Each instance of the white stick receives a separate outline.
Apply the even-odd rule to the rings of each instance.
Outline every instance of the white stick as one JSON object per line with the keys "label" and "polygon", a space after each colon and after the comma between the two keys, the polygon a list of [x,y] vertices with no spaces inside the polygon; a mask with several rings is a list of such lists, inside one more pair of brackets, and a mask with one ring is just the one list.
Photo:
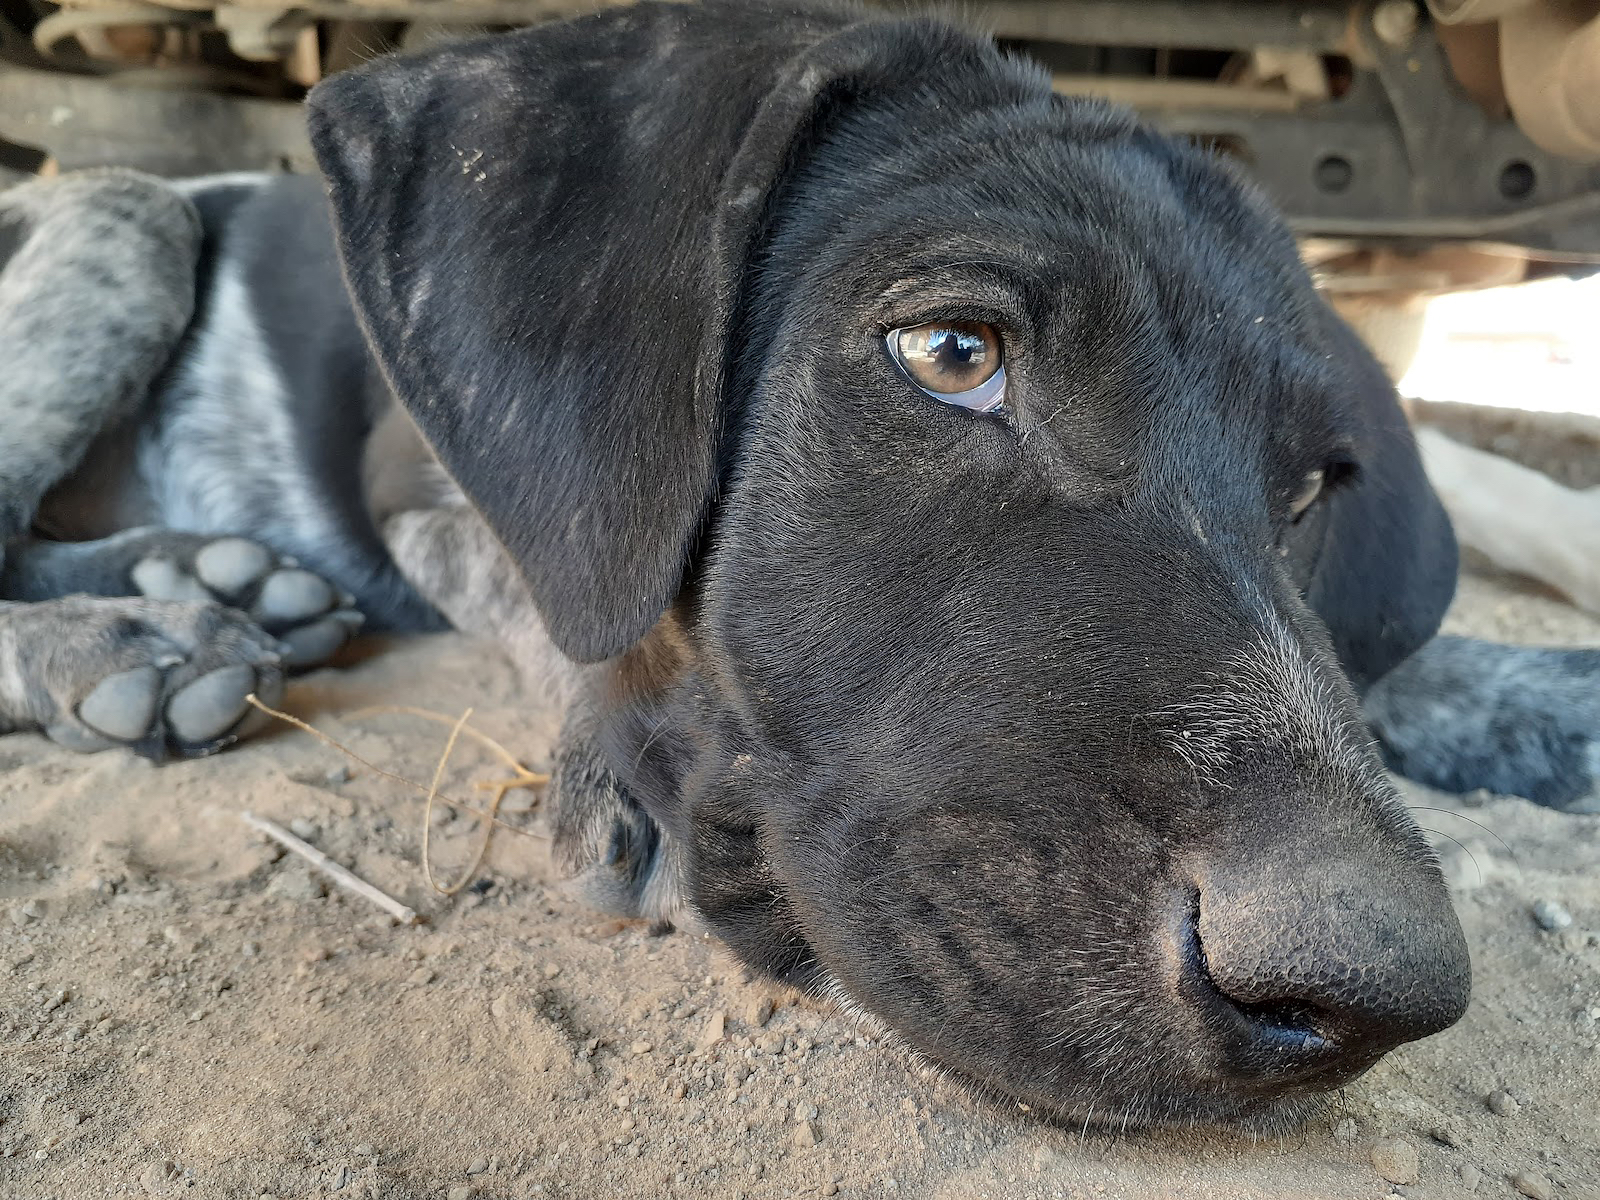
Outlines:
{"label": "white stick", "polygon": [[246,811],[240,814],[246,823],[307,860],[341,887],[365,898],[382,908],[403,924],[415,924],[419,919],[417,913],[358,877],[323,853],[275,823]]}

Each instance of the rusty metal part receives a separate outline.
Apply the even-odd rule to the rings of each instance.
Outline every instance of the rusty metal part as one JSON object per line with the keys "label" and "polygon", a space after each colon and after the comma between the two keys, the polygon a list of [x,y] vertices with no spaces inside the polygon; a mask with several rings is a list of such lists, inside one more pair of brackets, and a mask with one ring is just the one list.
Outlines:
{"label": "rusty metal part", "polygon": [[1499,26],[1494,23],[1440,25],[1435,28],[1438,39],[1448,58],[1452,73],[1465,91],[1491,118],[1505,117],[1509,112],[1500,64]]}
{"label": "rusty metal part", "polygon": [[[962,14],[976,25],[1005,38],[1048,39],[1108,46],[1158,46],[1215,49],[1254,47],[1335,52],[1346,42],[1349,0],[1260,0],[1247,6],[1226,0],[1142,0],[1134,5],[1121,0],[978,0],[962,7]],[[630,0],[228,0],[231,7],[283,14],[301,13],[320,20],[426,21],[443,24],[519,25],[634,1]],[[77,10],[127,7],[124,0],[62,0],[65,8]],[[166,9],[212,11],[217,0],[158,0]]]}
{"label": "rusty metal part", "polygon": [[1600,162],[1600,0],[1548,0],[1526,7],[1501,19],[1501,65],[1508,101],[1520,127],[1543,149],[1582,161]]}
{"label": "rusty metal part", "polygon": [[1270,112],[1291,113],[1299,104],[1298,98],[1286,90],[1250,89],[1203,81],[1087,75],[1057,74],[1053,76],[1053,89],[1062,95],[1092,96],[1148,111],[1167,109]]}
{"label": "rusty metal part", "polygon": [[1372,11],[1371,19],[1374,31],[1385,44],[1395,48],[1404,48],[1410,45],[1420,26],[1421,12],[1414,0],[1381,0]]}
{"label": "rusty metal part", "polygon": [[1463,24],[1495,21],[1543,0],[1428,0],[1428,5],[1435,19],[1442,24]]}
{"label": "rusty metal part", "polygon": [[0,139],[44,150],[65,170],[108,165],[132,165],[159,175],[180,176],[232,170],[279,169],[314,170],[301,107],[294,103],[139,87],[88,77],[0,66]]}
{"label": "rusty metal part", "polygon": [[114,7],[96,8],[64,7],[39,21],[33,31],[32,40],[38,53],[47,58],[57,57],[60,46],[68,39],[113,28],[166,25],[199,25],[206,20],[203,14],[143,3],[123,3]]}
{"label": "rusty metal part", "polygon": [[1441,245],[1419,250],[1367,246],[1337,239],[1308,239],[1301,245],[1302,255],[1319,288],[1333,296],[1380,295],[1424,296],[1510,285],[1522,281],[1528,272],[1527,255],[1519,252],[1468,245]]}
{"label": "rusty metal part", "polygon": [[230,49],[243,60],[257,62],[276,62],[291,54],[302,32],[313,25],[314,17],[302,10],[283,11],[232,4],[218,6],[214,13],[215,24],[227,36]]}
{"label": "rusty metal part", "polygon": [[1135,5],[1116,0],[982,0],[961,7],[982,27],[1008,38],[1054,40],[1108,46],[1158,46],[1199,49],[1230,49],[1259,46],[1286,49],[1337,50],[1346,38],[1348,3],[1323,0],[1295,3],[1265,0],[1248,5],[1210,0],[1143,0]]}

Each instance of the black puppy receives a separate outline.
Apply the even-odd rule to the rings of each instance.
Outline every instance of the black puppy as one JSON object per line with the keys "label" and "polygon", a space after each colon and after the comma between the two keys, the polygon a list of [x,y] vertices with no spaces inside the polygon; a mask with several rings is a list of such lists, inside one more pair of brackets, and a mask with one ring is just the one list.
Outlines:
{"label": "black puppy", "polygon": [[610,778],[622,821],[637,805],[666,847],[636,866],[674,879],[694,911],[753,964],[860,1005],[956,1072],[1044,1106],[1146,1118],[1265,1116],[1354,1075],[1391,1046],[1453,1022],[1467,1000],[1466,950],[1428,852],[1377,768],[1350,687],[1377,677],[1429,637],[1454,585],[1454,547],[1383,376],[1310,291],[1290,240],[1257,197],[1205,157],[1148,134],[1118,112],[1057,101],[1042,74],[944,26],[771,11],[646,9],[362,72],[327,84],[312,101],[312,135],[328,177],[351,291],[388,380],[521,569],[557,646],[582,661],[623,656],[582,738],[567,744],[566,782]]}
{"label": "black puppy", "polygon": [[[1258,195],[1210,156],[1156,136],[1119,110],[1053,96],[1048,75],[942,23],[720,2],[685,8],[649,4],[372,65],[322,84],[309,106],[355,316],[343,305],[319,197],[302,183],[238,180],[189,187],[202,232],[199,309],[179,353],[95,451],[63,452],[31,524],[100,541],[13,544],[0,618],[0,696],[14,719],[80,738],[195,753],[230,739],[245,690],[277,680],[269,642],[140,660],[105,651],[4,659],[7,636],[127,649],[96,603],[267,626],[307,661],[337,643],[341,595],[391,627],[426,625],[433,603],[460,626],[492,629],[542,660],[571,705],[551,802],[564,862],[622,908],[704,922],[753,966],[867,1012],[965,1080],[1051,1112],[1140,1122],[1291,1119],[1399,1043],[1448,1027],[1468,1002],[1468,955],[1433,858],[1383,775],[1356,694],[1430,639],[1453,590],[1455,545],[1381,370],[1312,292],[1291,239]],[[51,600],[70,589],[127,595],[135,571],[196,591],[160,602]],[[401,400],[470,507],[441,480],[389,397]],[[193,497],[226,499],[220,520]]]}

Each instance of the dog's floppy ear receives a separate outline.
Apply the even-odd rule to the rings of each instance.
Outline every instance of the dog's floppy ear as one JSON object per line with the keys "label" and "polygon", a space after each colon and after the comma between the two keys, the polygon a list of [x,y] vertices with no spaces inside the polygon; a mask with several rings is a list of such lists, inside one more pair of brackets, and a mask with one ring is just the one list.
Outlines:
{"label": "dog's floppy ear", "polygon": [[347,281],[384,374],[442,460],[519,564],[557,646],[579,661],[609,658],[638,640],[674,598],[715,487],[719,402],[739,292],[774,190],[832,103],[894,71],[900,79],[926,65],[935,35],[925,22],[856,23],[854,16],[711,2],[683,7],[646,4],[373,63],[322,83],[309,98],[311,140],[327,178]]}
{"label": "dog's floppy ear", "polygon": [[1387,374],[1349,327],[1329,309],[1325,316],[1331,348],[1346,376],[1362,444],[1357,449],[1358,474],[1349,487],[1335,490],[1322,507],[1320,544],[1310,548],[1306,600],[1327,625],[1345,671],[1362,691],[1433,637],[1454,594],[1458,567],[1458,549],[1447,515],[1426,478],[1415,442]]}

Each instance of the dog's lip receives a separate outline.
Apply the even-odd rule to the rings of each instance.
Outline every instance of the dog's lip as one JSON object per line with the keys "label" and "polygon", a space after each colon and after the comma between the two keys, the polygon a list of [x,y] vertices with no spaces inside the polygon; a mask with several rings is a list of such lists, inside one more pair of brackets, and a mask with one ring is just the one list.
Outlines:
{"label": "dog's lip", "polygon": [[1005,1097],[1039,1120],[1078,1132],[1090,1128],[1125,1133],[1136,1130],[1190,1130],[1205,1126],[1221,1132],[1254,1132],[1281,1133],[1304,1124],[1334,1103],[1336,1088],[1365,1073],[1371,1064],[1326,1084],[1273,1089],[1236,1086],[1231,1080],[1226,1095],[1198,1079],[1187,1087],[1157,1096],[1062,1099],[1025,1086],[1000,1086],[994,1082],[931,1055],[949,1077],[990,1102]]}

